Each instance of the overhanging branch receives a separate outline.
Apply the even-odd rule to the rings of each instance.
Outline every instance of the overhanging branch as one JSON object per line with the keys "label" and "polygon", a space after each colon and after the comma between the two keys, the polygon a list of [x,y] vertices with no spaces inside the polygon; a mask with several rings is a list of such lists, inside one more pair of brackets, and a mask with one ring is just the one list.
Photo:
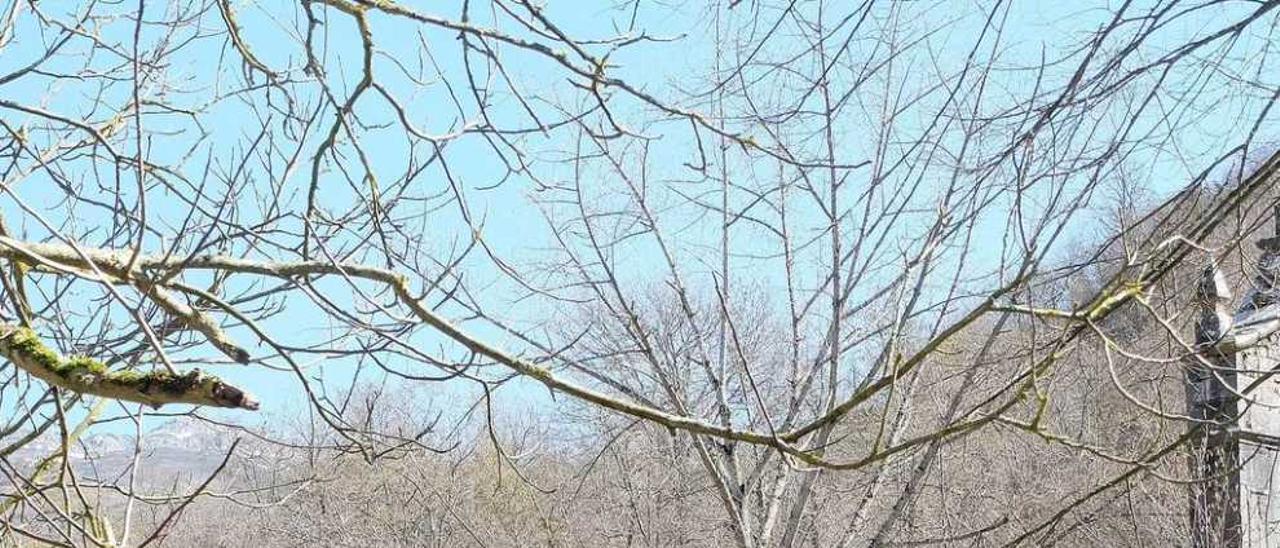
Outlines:
{"label": "overhanging branch", "polygon": [[243,391],[197,369],[177,375],[162,371],[143,373],[131,371],[111,371],[100,361],[85,357],[64,358],[44,344],[32,329],[0,323],[0,354],[28,373],[54,386],[81,393],[119,400],[138,402],[157,407],[167,404],[183,404],[256,410],[260,406],[255,398]]}

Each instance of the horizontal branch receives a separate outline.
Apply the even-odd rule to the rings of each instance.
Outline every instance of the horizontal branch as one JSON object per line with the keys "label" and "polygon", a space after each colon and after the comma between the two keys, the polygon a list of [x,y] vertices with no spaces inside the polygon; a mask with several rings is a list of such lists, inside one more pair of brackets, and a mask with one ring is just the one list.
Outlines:
{"label": "horizontal branch", "polygon": [[1280,330],[1280,305],[1274,305],[1236,316],[1230,329],[1218,340],[1213,342],[1213,346],[1222,353],[1229,354],[1255,346]]}
{"label": "horizontal branch", "polygon": [[[549,369],[484,342],[466,332],[424,305],[413,296],[406,277],[392,270],[359,264],[310,260],[291,262],[256,261],[223,255],[198,255],[190,257],[143,254],[132,262],[128,251],[48,243],[25,242],[0,235],[0,257],[20,260],[41,271],[84,277],[106,283],[115,283],[113,279],[100,279],[84,271],[94,268],[109,276],[126,279],[160,277],[182,270],[207,270],[268,276],[284,279],[309,276],[343,276],[384,283],[394,291],[398,300],[422,322],[470,350],[495,361],[554,390],[593,404],[670,428],[796,451],[770,434],[718,425],[618,398],[559,378]],[[125,272],[130,264],[135,271]]]}
{"label": "horizontal branch", "polygon": [[257,410],[260,404],[249,394],[197,369],[177,375],[163,371],[140,373],[133,371],[110,371],[102,362],[86,357],[65,358],[45,345],[32,329],[0,323],[0,354],[26,372],[54,386],[80,393],[112,399],[137,402],[157,407],[167,404],[184,404]]}

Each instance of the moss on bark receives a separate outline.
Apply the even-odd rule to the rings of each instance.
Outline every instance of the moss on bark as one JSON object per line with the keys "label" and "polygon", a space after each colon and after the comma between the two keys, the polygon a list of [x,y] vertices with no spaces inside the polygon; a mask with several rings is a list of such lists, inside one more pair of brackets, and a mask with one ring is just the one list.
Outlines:
{"label": "moss on bark", "polygon": [[73,391],[109,398],[143,403],[156,407],[171,403],[238,408],[256,410],[259,404],[252,396],[212,375],[206,374],[197,369],[181,374],[158,371],[143,373],[135,371],[111,371],[102,361],[82,356],[64,358],[46,345],[34,331],[28,328],[0,324],[0,354],[29,373],[53,385]]}

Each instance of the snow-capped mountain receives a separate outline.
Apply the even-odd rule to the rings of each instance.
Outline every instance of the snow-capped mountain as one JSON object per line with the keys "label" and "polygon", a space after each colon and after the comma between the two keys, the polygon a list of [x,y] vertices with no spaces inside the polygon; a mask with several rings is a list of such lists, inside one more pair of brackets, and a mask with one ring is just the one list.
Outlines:
{"label": "snow-capped mountain", "polygon": [[[144,432],[140,440],[129,434],[113,433],[90,434],[81,438],[70,450],[71,463],[82,477],[112,482],[128,473],[136,461],[145,476],[163,481],[206,475],[221,461],[234,437],[230,432],[193,419],[173,419]],[[9,459],[19,468],[27,468],[58,452],[60,441],[56,427],[17,450]],[[0,440],[0,445],[14,443],[15,439]]]}

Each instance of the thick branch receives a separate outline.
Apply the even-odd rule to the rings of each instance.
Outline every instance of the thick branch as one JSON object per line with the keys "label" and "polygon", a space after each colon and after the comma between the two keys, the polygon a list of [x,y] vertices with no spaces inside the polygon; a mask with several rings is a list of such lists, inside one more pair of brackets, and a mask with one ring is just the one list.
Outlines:
{"label": "thick branch", "polygon": [[113,399],[137,402],[156,407],[166,404],[186,404],[256,410],[260,404],[249,394],[197,369],[180,376],[161,371],[146,373],[130,371],[109,371],[102,362],[86,357],[64,358],[44,344],[33,330],[0,323],[0,354],[28,373],[54,386],[81,393]]}
{"label": "thick branch", "polygon": [[[667,427],[795,451],[772,435],[713,424],[624,400],[558,378],[549,369],[490,345],[468,334],[418,301],[411,293],[407,278],[393,271],[365,265],[322,261],[262,262],[221,255],[200,255],[186,258],[167,255],[142,255],[137,258],[135,272],[124,272],[129,263],[128,252],[117,250],[47,243],[31,243],[0,236],[0,257],[22,260],[37,269],[54,273],[88,277],[89,261],[104,274],[124,278],[146,278],[145,272],[150,271],[159,277],[172,270],[214,270],[252,274],[288,279],[305,276],[340,275],[379,282],[391,287],[399,299],[418,319],[469,349],[500,363],[555,390],[614,411],[654,422]],[[113,280],[98,280],[109,284]]]}

